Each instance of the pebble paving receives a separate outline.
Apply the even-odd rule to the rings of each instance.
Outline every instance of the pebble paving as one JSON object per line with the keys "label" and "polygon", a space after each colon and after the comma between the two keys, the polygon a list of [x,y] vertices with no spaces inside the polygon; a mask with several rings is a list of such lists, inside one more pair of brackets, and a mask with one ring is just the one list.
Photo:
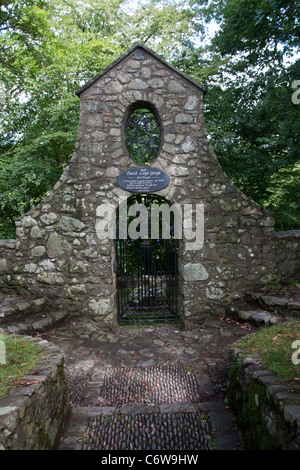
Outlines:
{"label": "pebble paving", "polygon": [[92,370],[87,371],[81,368],[77,369],[73,367],[67,367],[66,370],[68,380],[68,384],[70,400],[70,406],[81,406],[84,396],[84,391],[86,388],[91,376]]}
{"label": "pebble paving", "polygon": [[198,412],[199,413],[151,414],[140,414],[132,416],[128,415],[100,416],[94,417],[89,420],[88,426],[85,434],[83,438],[82,450],[213,450],[213,444],[211,438],[211,427],[209,419]]}
{"label": "pebble paving", "polygon": [[109,406],[114,405],[127,405],[133,403],[145,405],[149,404],[156,405],[164,403],[174,403],[181,402],[185,403],[194,402],[199,402],[201,398],[198,389],[197,383],[193,373],[180,365],[174,366],[161,366],[117,368],[112,368],[108,369],[105,377],[103,386],[100,393],[103,398],[101,405]]}
{"label": "pebble paving", "polygon": [[121,328],[114,332],[103,331],[89,322],[72,322],[48,333],[45,337],[59,346],[64,354],[70,394],[71,413],[69,421],[58,445],[58,450],[187,450],[242,449],[242,438],[225,404],[229,349],[231,344],[239,338],[253,331],[253,326],[242,324],[222,317],[217,320],[208,320],[205,325],[192,331],[182,331],[172,325],[166,326]]}
{"label": "pebble paving", "polygon": [[209,374],[212,382],[213,384],[213,388],[215,391],[218,398],[223,399],[226,397],[227,389],[227,385],[229,365],[229,361],[225,361],[223,362],[218,364],[210,365],[208,367]]}

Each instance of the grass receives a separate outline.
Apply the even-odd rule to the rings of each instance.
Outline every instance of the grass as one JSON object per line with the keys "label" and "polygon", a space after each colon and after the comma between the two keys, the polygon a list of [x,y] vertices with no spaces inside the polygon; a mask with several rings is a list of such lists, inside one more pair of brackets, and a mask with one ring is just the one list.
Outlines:
{"label": "grass", "polygon": [[[261,328],[259,331],[243,340],[239,345],[246,353],[257,352],[262,360],[263,363],[269,371],[277,375],[281,381],[290,384],[295,390],[300,391],[300,320],[293,320],[290,322]],[[299,341],[298,345],[293,345],[294,341]],[[292,361],[292,357],[297,360]],[[298,364],[293,362],[299,362]]]}
{"label": "grass", "polygon": [[0,334],[0,341],[5,343],[5,361],[2,359],[5,364],[0,364],[0,399],[5,397],[9,391],[11,389],[18,385],[22,385],[22,377],[35,367],[41,355],[41,348],[36,344],[19,337],[15,338]]}

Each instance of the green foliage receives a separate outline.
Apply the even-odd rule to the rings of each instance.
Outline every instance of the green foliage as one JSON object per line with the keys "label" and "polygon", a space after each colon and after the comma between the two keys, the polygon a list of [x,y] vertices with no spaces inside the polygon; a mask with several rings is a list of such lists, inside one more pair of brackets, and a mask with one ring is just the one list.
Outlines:
{"label": "green foliage", "polygon": [[27,0],[22,2],[17,0],[6,0],[1,4],[0,29],[0,51],[2,60],[0,66],[0,83],[5,83],[6,99],[0,114],[0,237],[14,237],[14,222],[16,218],[38,203],[53,186],[69,161],[74,149],[77,134],[79,113],[79,99],[74,95],[77,89],[118,57],[136,41],[147,43],[151,46],[158,42],[157,49],[168,53],[197,28],[190,10],[180,1],[175,3],[152,1],[132,12],[124,0],[91,0],[83,2],[79,0]]}
{"label": "green foliage", "polygon": [[216,37],[216,43],[221,51],[226,54],[233,54],[237,52],[246,51],[248,54],[248,58],[252,61],[261,59],[262,51],[274,56],[278,49],[279,44],[284,45],[284,52],[291,51],[291,48],[299,46],[299,26],[300,16],[299,1],[291,0],[231,0],[223,3],[224,7],[222,9],[223,21],[221,31]]}
{"label": "green foliage", "polygon": [[[109,35],[118,15],[117,9],[108,22],[113,6],[103,2],[94,2],[91,6],[90,16],[94,23],[88,26],[86,12],[80,10],[78,2],[42,2],[28,1],[24,2],[11,2],[3,7],[1,25],[0,50],[12,50],[8,61],[4,60],[0,66],[0,78],[6,89],[6,98],[0,114],[0,194],[0,237],[14,237],[14,222],[16,218],[37,204],[53,186],[58,179],[73,153],[77,135],[79,112],[79,101],[75,94],[80,85],[97,73],[123,51],[115,46]],[[121,5],[119,1],[114,3],[114,7]],[[103,37],[98,35],[102,27]],[[100,13],[104,16],[100,22]]]}
{"label": "green foliage", "polygon": [[300,328],[300,321],[293,320],[287,323],[262,328],[256,333],[251,335],[238,344],[246,354],[253,352],[257,352],[262,359],[265,365],[269,371],[277,374],[281,381],[289,382],[295,387],[299,387],[297,380],[299,379],[300,367],[298,364],[294,364],[292,360],[292,355],[295,351],[292,346],[295,341],[299,340]]}
{"label": "green foliage", "polygon": [[187,2],[180,0],[150,0],[147,2],[142,2],[142,4],[134,13],[134,20],[130,26],[130,36],[133,42],[140,42],[155,50],[158,53],[171,60],[176,56],[178,50],[181,50],[183,44],[196,34],[203,32],[203,27],[202,23],[198,21]]}
{"label": "green foliage", "polygon": [[[0,6],[0,94],[5,83],[6,98],[0,112],[0,237],[14,237],[14,222],[16,218],[38,203],[56,182],[73,153],[78,129],[79,101],[74,93],[80,86],[99,72],[137,41],[148,45],[189,75],[207,85],[208,91],[205,102],[205,116],[210,138],[224,169],[240,189],[260,204],[274,211],[278,229],[300,228],[299,195],[299,124],[300,106],[292,103],[292,81],[300,79],[300,62],[291,58],[299,46],[299,0],[191,0],[189,4],[181,0],[150,0],[132,9],[124,0],[24,0],[2,0]],[[201,42],[205,28],[205,22],[213,19],[220,23],[220,28],[211,45]]]}
{"label": "green foliage", "polygon": [[205,80],[208,85],[205,107],[206,123],[211,140],[223,169],[240,189],[259,204],[270,209],[274,212],[277,230],[300,228],[299,167],[300,141],[299,137],[300,119],[300,107],[292,102],[292,82],[300,78],[300,61],[295,55],[300,41],[298,32],[300,15],[299,1],[284,0],[254,0],[250,2],[245,0],[199,0],[193,3],[195,11],[219,22],[221,27],[213,39],[209,51],[208,61],[219,66]]}
{"label": "green foliage", "polygon": [[[288,229],[300,227],[299,194],[300,188],[299,155],[300,147],[299,142],[300,112],[291,100],[291,89],[289,85],[291,78],[286,74],[275,78],[271,72],[265,74],[246,84],[242,81],[233,85],[228,85],[225,90],[218,86],[210,88],[206,113],[208,128],[215,149],[224,170],[243,192],[260,204],[274,211],[277,229]],[[221,113],[224,119],[219,119]]]}

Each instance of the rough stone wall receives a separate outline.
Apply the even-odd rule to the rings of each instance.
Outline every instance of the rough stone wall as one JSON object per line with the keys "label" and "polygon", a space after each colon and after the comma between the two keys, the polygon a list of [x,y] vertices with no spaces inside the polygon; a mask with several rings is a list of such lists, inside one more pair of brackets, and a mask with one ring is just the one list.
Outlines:
{"label": "rough stone wall", "polygon": [[300,396],[296,393],[291,393],[288,384],[280,383],[280,379],[262,367],[261,359],[253,354],[245,357],[237,342],[231,351],[231,364],[229,372],[228,389],[228,402],[236,416],[239,427],[242,431],[246,450],[300,450],[300,428],[299,424],[300,408]]}
{"label": "rough stone wall", "polygon": [[300,230],[293,230],[285,232],[275,232],[275,256],[277,268],[277,275],[280,280],[284,282],[296,281],[300,282]]}
{"label": "rough stone wall", "polygon": [[[156,109],[162,131],[162,145],[157,158],[151,166],[164,170],[170,177],[170,185],[157,193],[173,204],[204,204],[205,216],[205,238],[202,250],[187,250],[186,239],[180,243],[179,265],[181,284],[180,312],[187,326],[219,311],[232,300],[242,298],[245,291],[269,281],[276,273],[274,253],[271,242],[274,230],[273,216],[243,195],[229,180],[222,170],[208,143],[202,110],[203,90],[168,66],[145,48],[137,47],[80,93],[80,124],[75,152],[68,167],[57,184],[43,202],[17,221],[16,256],[12,274],[31,291],[60,300],[66,308],[81,315],[89,315],[105,325],[113,325],[116,320],[114,263],[114,244],[109,240],[100,240],[96,232],[97,212],[102,204],[117,206],[120,197],[132,195],[117,185],[117,176],[122,172],[137,165],[130,159],[124,143],[124,127],[130,107],[137,102],[148,103]],[[3,283],[8,279],[5,271]]]}
{"label": "rough stone wall", "polygon": [[[9,291],[10,288],[15,289],[18,285],[21,286],[23,285],[23,281],[22,276],[15,275],[13,270],[15,266],[16,258],[16,240],[0,240],[0,287],[5,291]],[[21,269],[15,268],[19,271]]]}
{"label": "rough stone wall", "polygon": [[24,385],[11,390],[6,397],[0,400],[0,450],[52,450],[65,424],[70,410],[69,395],[63,360],[58,348],[52,344],[38,338],[25,337],[26,341],[33,341],[42,348],[43,356],[34,369],[37,374],[19,377],[24,381]]}

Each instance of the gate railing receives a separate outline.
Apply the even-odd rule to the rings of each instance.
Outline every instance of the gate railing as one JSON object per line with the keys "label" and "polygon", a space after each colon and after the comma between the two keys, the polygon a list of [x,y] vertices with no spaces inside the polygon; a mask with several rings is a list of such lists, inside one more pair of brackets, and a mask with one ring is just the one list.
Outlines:
{"label": "gate railing", "polygon": [[[146,240],[137,243],[128,239],[125,240],[121,239],[116,239],[116,262],[115,267],[117,283],[117,292],[118,320],[121,324],[139,320],[146,321],[177,321],[178,297],[178,282],[177,263],[178,241],[172,238],[164,241]],[[159,242],[163,242],[163,246],[158,253],[156,248]]]}

